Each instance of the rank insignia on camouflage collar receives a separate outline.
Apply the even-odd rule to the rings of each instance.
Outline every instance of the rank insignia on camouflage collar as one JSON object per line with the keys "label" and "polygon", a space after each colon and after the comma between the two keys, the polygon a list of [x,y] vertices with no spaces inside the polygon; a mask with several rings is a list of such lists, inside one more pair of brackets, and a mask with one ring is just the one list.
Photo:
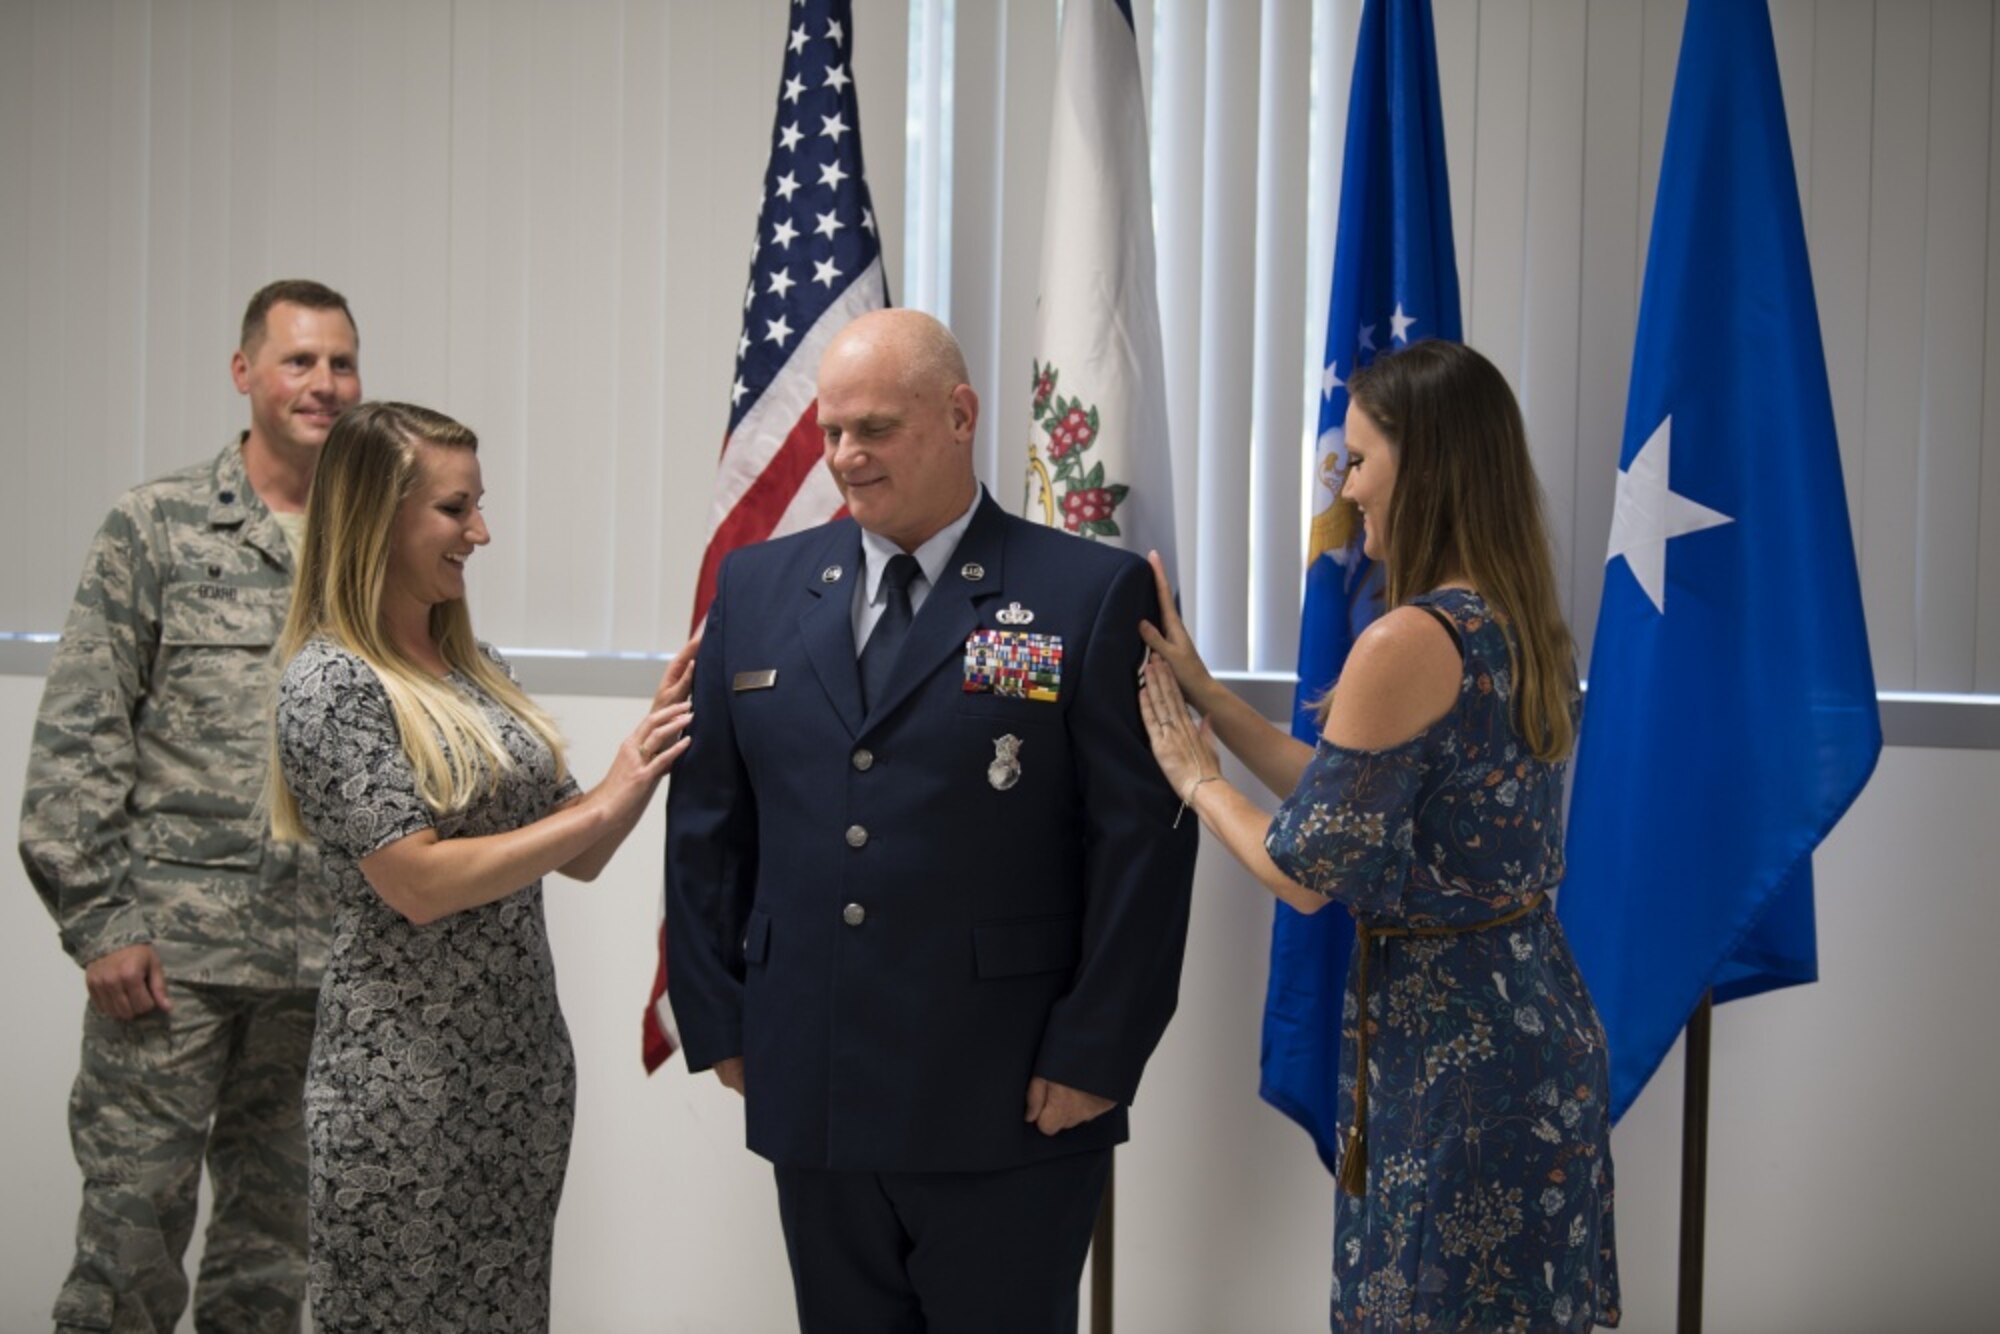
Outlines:
{"label": "rank insignia on camouflage collar", "polygon": [[1052,703],[1059,698],[1063,649],[1061,636],[982,628],[966,639],[963,690],[967,693],[987,693]]}

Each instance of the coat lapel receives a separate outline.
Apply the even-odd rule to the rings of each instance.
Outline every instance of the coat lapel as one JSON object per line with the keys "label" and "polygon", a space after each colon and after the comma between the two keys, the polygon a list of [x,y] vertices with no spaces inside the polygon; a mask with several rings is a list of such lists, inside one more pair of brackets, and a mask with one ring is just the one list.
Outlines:
{"label": "coat lapel", "polygon": [[893,668],[889,687],[869,711],[864,727],[890,715],[948,659],[961,654],[966,639],[980,623],[980,603],[998,595],[1004,586],[1003,571],[1005,516],[989,495],[983,495],[978,510],[913,622]]}
{"label": "coat lapel", "polygon": [[[859,528],[852,522],[833,524],[831,533],[810,561],[804,586],[807,604],[798,621],[799,632],[811,664],[830,702],[850,735],[858,734],[863,720],[860,685],[852,625],[852,603],[855,582],[864,578]],[[839,574],[830,581],[825,575],[836,568]]]}

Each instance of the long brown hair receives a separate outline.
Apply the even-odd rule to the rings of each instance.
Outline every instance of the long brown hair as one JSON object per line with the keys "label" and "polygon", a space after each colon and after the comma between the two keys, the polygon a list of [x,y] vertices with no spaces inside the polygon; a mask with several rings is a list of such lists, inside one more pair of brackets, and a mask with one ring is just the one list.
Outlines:
{"label": "long brown hair", "polygon": [[[514,762],[482,711],[448,682],[439,679],[402,651],[384,629],[381,612],[395,514],[422,479],[418,444],[477,450],[474,432],[441,413],[406,403],[366,402],[349,409],[337,421],[321,451],[308,501],[290,611],[276,651],[281,671],[308,641],[322,636],[366,661],[384,687],[422,798],[437,813],[459,810],[493,787]],[[564,745],[551,719],[479,648],[463,598],[432,606],[429,631],[447,665],[513,713],[551,748],[561,772]],[[274,833],[289,840],[306,837],[295,800],[281,777],[274,727],[269,798]]]}
{"label": "long brown hair", "polygon": [[1548,531],[1520,411],[1506,380],[1485,356],[1462,344],[1431,339],[1382,356],[1348,378],[1349,397],[1397,450],[1396,475],[1388,506],[1385,559],[1388,605],[1395,606],[1458,578],[1471,583],[1508,625],[1513,678],[1512,715],[1515,728],[1538,758],[1552,762],[1567,756],[1574,745],[1575,650],[1557,598]]}

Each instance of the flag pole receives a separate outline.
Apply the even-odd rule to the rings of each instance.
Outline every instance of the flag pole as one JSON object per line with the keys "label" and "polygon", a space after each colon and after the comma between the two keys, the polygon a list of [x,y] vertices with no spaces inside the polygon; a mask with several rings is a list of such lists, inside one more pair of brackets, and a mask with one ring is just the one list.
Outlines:
{"label": "flag pole", "polygon": [[1678,1298],[1676,1334],[1700,1334],[1702,1325],[1710,1058],[1712,991],[1705,991],[1686,1028]]}
{"label": "flag pole", "polygon": [[1115,1214],[1115,1154],[1114,1150],[1098,1215],[1093,1228],[1091,1244],[1090,1317],[1090,1334],[1111,1334],[1113,1318],[1113,1265]]}

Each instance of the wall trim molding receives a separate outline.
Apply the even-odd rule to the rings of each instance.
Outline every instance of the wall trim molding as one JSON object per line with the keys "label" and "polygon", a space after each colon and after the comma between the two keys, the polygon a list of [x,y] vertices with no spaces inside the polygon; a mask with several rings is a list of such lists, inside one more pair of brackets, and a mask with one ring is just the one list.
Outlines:
{"label": "wall trim molding", "polygon": [[[647,699],[656,687],[667,660],[664,654],[563,651],[502,647],[524,685],[534,695]],[[2000,695],[1954,694],[1883,691],[1878,694],[1886,745],[1897,747],[2000,750]],[[1290,673],[1220,672],[1216,674],[1269,719],[1288,716],[1296,678]],[[0,633],[0,676],[45,676],[57,635]]]}

